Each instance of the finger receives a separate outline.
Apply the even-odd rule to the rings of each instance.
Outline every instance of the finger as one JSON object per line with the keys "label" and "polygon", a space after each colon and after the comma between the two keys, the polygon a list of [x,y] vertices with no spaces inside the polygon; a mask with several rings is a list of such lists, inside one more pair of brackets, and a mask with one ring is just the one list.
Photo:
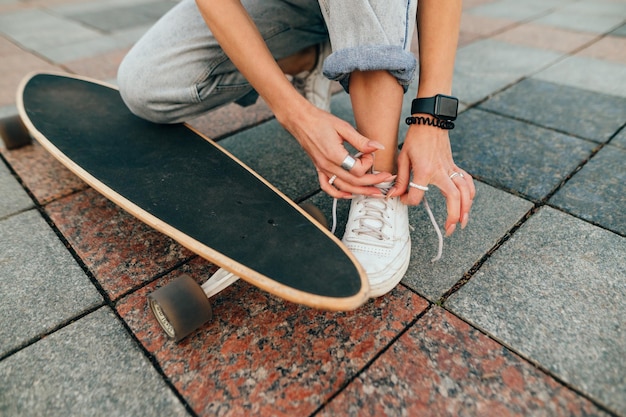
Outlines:
{"label": "finger", "polygon": [[384,198],[384,194],[378,188],[371,186],[367,186],[363,187],[359,186],[355,186],[338,178],[333,182],[333,188],[341,190],[341,192],[347,193],[350,197],[354,195],[364,195],[372,197]]}
{"label": "finger", "polygon": [[469,214],[471,209],[472,203],[471,192],[470,187],[466,180],[464,175],[454,175],[454,172],[450,177],[451,180],[457,188],[460,194],[460,216],[459,220],[461,224],[461,228],[464,229],[466,226],[469,219]]}
{"label": "finger", "polygon": [[351,198],[352,196],[350,193],[344,192],[340,190],[334,185],[337,179],[335,177],[331,185],[329,177],[323,173],[318,171],[318,176],[321,189],[329,195],[334,198],[343,199]]}
{"label": "finger", "polygon": [[390,189],[388,193],[388,197],[393,197],[400,196],[406,193],[410,180],[410,168],[411,170],[410,159],[404,153],[400,153],[397,160],[398,166],[398,171],[394,186]]}
{"label": "finger", "polygon": [[359,151],[365,154],[374,152],[378,150],[382,150],[386,147],[380,143],[376,141],[370,139],[362,135],[348,123],[344,122],[339,125],[337,131],[341,137]]}
{"label": "finger", "polygon": [[416,180],[409,182],[408,191],[401,198],[401,202],[407,205],[414,206],[419,205],[423,198],[425,194],[427,188],[429,188],[427,180]]}
{"label": "finger", "polygon": [[453,181],[449,178],[442,180],[440,184],[437,184],[446,200],[447,213],[447,217],[445,225],[446,236],[450,236],[454,231],[461,218],[461,193]]}

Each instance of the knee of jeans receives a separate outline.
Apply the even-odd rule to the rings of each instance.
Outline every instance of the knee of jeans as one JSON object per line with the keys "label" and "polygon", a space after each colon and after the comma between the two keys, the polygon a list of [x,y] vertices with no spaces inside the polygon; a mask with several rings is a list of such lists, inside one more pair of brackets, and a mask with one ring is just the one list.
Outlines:
{"label": "knee of jeans", "polygon": [[120,94],[125,104],[132,113],[142,118],[155,123],[173,123],[177,122],[166,108],[157,98],[154,92],[158,91],[158,87],[149,84],[151,83],[137,71],[130,70],[122,63],[119,68],[117,78]]}

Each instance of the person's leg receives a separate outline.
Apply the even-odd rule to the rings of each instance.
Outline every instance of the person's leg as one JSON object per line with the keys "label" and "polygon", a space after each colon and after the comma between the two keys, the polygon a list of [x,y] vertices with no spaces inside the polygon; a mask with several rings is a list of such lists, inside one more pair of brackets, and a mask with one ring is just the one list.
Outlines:
{"label": "person's leg", "polygon": [[[122,62],[118,72],[118,82],[122,96],[130,109],[141,117],[160,123],[173,123],[188,120],[220,106],[235,101],[243,105],[252,104],[257,98],[256,93],[223,52],[201,16],[194,0],[183,0],[159,20],[136,44]],[[317,3],[313,0],[288,1],[272,0],[243,0],[244,4],[280,65],[289,73],[311,64],[311,46],[327,41],[328,35]]]}
{"label": "person's leg", "polygon": [[[355,0],[339,2],[319,1],[326,20],[334,53],[325,61],[324,74],[339,81],[350,96],[358,131],[370,139],[382,143],[386,148],[375,153],[374,171],[395,172],[399,125],[403,96],[415,73],[416,61],[409,48],[416,18],[416,3],[411,1],[369,0]],[[352,201],[343,241],[362,264],[369,276],[371,297],[382,296],[395,287],[403,277],[409,265],[411,243],[410,239],[407,207],[397,198],[383,199],[356,195]],[[393,184],[386,183],[377,185],[385,195]]]}

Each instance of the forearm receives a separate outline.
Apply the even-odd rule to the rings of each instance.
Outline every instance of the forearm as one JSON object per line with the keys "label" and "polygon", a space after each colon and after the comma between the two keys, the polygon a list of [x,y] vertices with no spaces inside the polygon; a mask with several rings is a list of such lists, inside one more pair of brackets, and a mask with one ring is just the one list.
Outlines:
{"label": "forearm", "polygon": [[451,95],[455,58],[457,46],[462,7],[462,0],[420,0],[418,7],[419,73],[418,97],[429,97],[439,94]]}
{"label": "forearm", "polygon": [[271,54],[259,31],[239,0],[196,0],[198,7],[205,21],[227,56],[266,102],[277,118],[286,117],[283,113],[291,111],[288,109],[301,108],[304,100],[291,85]]}

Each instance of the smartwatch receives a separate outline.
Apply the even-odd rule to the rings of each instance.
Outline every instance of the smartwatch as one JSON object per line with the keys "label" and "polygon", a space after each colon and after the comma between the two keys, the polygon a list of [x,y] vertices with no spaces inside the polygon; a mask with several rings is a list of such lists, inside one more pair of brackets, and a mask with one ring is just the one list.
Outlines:
{"label": "smartwatch", "polygon": [[435,96],[427,98],[417,98],[412,101],[411,114],[429,114],[440,120],[452,121],[456,119],[458,108],[458,99],[454,97],[439,94]]}

